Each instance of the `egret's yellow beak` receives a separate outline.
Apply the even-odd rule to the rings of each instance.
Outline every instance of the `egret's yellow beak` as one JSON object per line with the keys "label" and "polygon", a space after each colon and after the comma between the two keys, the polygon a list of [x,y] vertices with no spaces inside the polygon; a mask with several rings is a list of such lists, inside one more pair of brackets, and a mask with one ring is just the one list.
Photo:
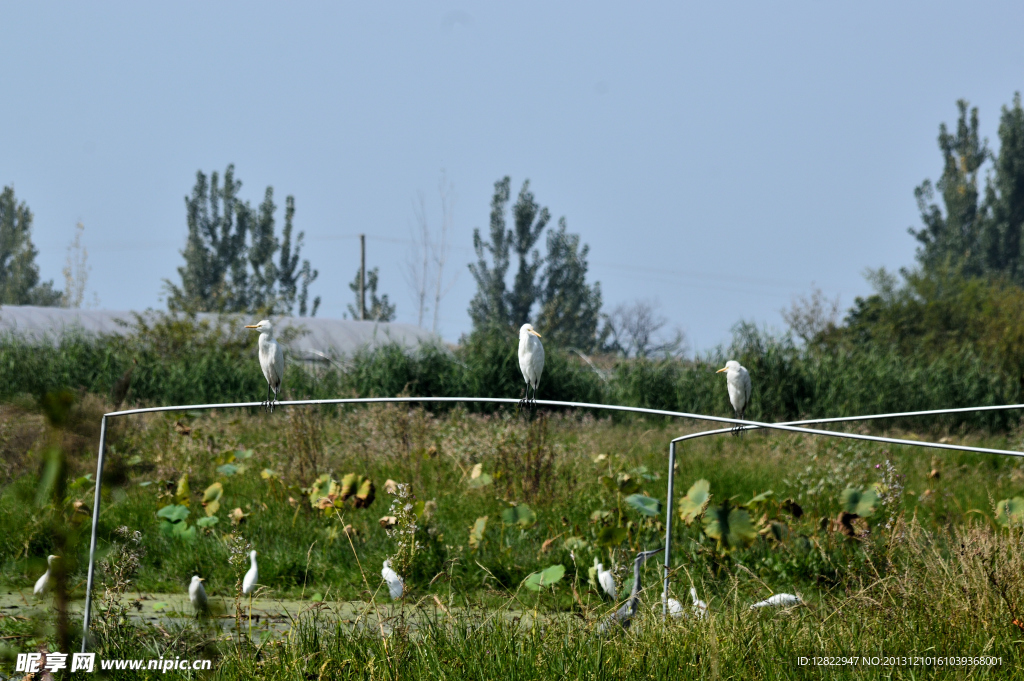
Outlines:
{"label": "egret's yellow beak", "polygon": [[205,581],[205,578],[199,578],[199,581]]}
{"label": "egret's yellow beak", "polygon": [[258,328],[258,325],[247,325],[243,328],[248,328],[253,329]]}
{"label": "egret's yellow beak", "polygon": [[539,338],[541,337],[541,334],[540,334],[534,330],[531,329],[528,331]]}
{"label": "egret's yellow beak", "polygon": [[724,367],[716,371],[716,373],[721,373],[727,371],[728,367]]}

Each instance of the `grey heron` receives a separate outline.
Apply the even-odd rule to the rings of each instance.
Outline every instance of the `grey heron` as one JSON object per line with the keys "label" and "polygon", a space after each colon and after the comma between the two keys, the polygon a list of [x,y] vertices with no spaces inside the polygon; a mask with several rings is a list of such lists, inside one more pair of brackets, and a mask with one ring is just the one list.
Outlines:
{"label": "grey heron", "polygon": [[614,613],[604,620],[598,628],[599,633],[605,633],[614,624],[618,624],[624,629],[628,629],[638,609],[639,603],[640,577],[640,567],[647,558],[661,552],[663,548],[640,552],[634,562],[634,578],[630,596],[628,600]]}

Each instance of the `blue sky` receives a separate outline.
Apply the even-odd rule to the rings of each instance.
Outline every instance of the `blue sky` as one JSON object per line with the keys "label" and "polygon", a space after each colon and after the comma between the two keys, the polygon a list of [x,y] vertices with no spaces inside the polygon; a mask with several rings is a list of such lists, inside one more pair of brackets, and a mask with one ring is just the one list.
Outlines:
{"label": "blue sky", "polygon": [[601,282],[607,309],[639,298],[653,299],[699,350],[725,341],[740,318],[781,327],[780,309],[815,284],[847,305],[866,292],[865,267],[910,265],[915,245],[905,228],[918,223],[912,188],[942,170],[936,139],[939,122],[954,123],[958,97],[980,107],[983,132],[995,143],[999,109],[1024,87],[1024,11],[1019,3],[651,3],[642,7],[620,3],[174,3],[5,3],[0,75],[1,184],[11,184],[33,210],[42,274],[58,282],[76,222],[83,221],[92,270],[88,288],[108,310],[162,307],[162,279],[175,277],[186,232],[184,201],[199,168],[210,173],[234,162],[244,196],[257,204],[269,183],[282,207],[287,193],[297,197],[296,225],[308,235],[305,254],[321,272],[313,290],[325,299],[320,316],[340,317],[351,297],[347,286],[358,266],[358,232],[368,233],[368,262],[381,268],[381,287],[398,305],[398,321],[417,321],[405,271],[416,195],[423,191],[432,220],[440,218],[436,186],[442,168],[457,192],[450,272],[459,276],[441,306],[441,331],[450,341],[469,328],[471,229],[486,228],[493,182],[510,174],[515,190],[528,177],[538,200],[590,244],[591,276]]}

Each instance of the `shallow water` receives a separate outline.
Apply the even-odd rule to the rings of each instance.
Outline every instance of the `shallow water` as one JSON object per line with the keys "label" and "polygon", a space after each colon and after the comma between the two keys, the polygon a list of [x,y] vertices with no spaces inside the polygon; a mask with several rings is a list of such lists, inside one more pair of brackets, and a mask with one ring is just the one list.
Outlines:
{"label": "shallow water", "polygon": [[[297,622],[317,615],[322,626],[346,625],[356,629],[371,629],[387,636],[398,626],[414,630],[431,620],[444,620],[451,616],[460,618],[469,617],[482,621],[496,617],[530,626],[533,620],[533,613],[510,610],[486,611],[475,609],[452,608],[446,611],[438,608],[433,600],[382,604],[362,601],[321,601],[265,598],[256,598],[251,601],[246,597],[240,603],[242,611],[242,627],[261,638],[266,635],[275,637],[285,635]],[[130,606],[130,616],[136,621],[166,628],[184,626],[195,621],[194,610],[186,593],[136,593],[124,594],[123,602]],[[52,597],[37,599],[28,591],[7,590],[0,592],[0,614],[32,619],[43,616],[53,607]],[[234,600],[216,596],[209,596],[210,616],[206,621],[227,633],[235,630]],[[68,605],[73,617],[81,618],[85,599],[75,599]],[[102,600],[97,598],[94,602],[94,618]],[[539,621],[549,619],[541,614]]]}

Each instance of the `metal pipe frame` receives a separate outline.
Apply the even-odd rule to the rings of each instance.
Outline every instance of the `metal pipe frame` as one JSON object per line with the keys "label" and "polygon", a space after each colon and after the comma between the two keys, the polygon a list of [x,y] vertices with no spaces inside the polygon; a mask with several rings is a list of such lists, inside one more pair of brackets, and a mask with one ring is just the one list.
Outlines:
{"label": "metal pipe frame", "polygon": [[[669,461],[666,518],[665,555],[663,589],[663,618],[667,618],[668,612],[667,596],[670,579],[671,539],[674,493],[674,475],[677,443],[707,436],[761,429],[761,425],[744,425],[738,428],[718,429],[687,434],[673,439],[669,444]],[[793,426],[887,419],[990,411],[1003,411],[1024,408],[1023,404],[944,409],[816,419],[780,423],[775,426]],[[940,443],[900,440],[892,438],[870,438],[876,441],[912,446],[942,448]],[[1006,456],[1024,456],[1024,452],[1017,452],[1010,450],[993,450],[982,448],[970,448],[958,447],[958,449],[978,453],[993,453]],[[869,436],[852,436],[851,434],[805,429],[811,434],[844,438],[865,439]]]}
{"label": "metal pipe frame", "polygon": [[[878,442],[1012,456],[1024,456],[1022,452],[907,440],[802,428],[800,424],[821,423],[953,413],[1015,409],[1024,408],[1024,404],[885,414],[859,417],[845,417],[776,424],[714,416],[628,406],[546,400],[538,400],[533,404],[542,406],[614,411],[733,424],[748,429],[762,428]],[[177,405],[124,410],[103,414],[97,462],[96,484],[91,531],[86,600],[84,610],[82,652],[86,652],[91,618],[91,610],[95,571],[95,557],[101,500],[102,475],[104,465],[107,418],[150,413],[256,408],[265,406],[261,401],[194,405]],[[355,398],[277,401],[275,406],[298,406],[401,403],[462,403],[519,405],[519,400],[512,398],[416,397],[378,397],[374,398]],[[665,583],[667,594],[671,520],[675,442],[684,439],[731,431],[732,428],[691,434],[672,441],[670,448],[669,497],[667,505]]]}

